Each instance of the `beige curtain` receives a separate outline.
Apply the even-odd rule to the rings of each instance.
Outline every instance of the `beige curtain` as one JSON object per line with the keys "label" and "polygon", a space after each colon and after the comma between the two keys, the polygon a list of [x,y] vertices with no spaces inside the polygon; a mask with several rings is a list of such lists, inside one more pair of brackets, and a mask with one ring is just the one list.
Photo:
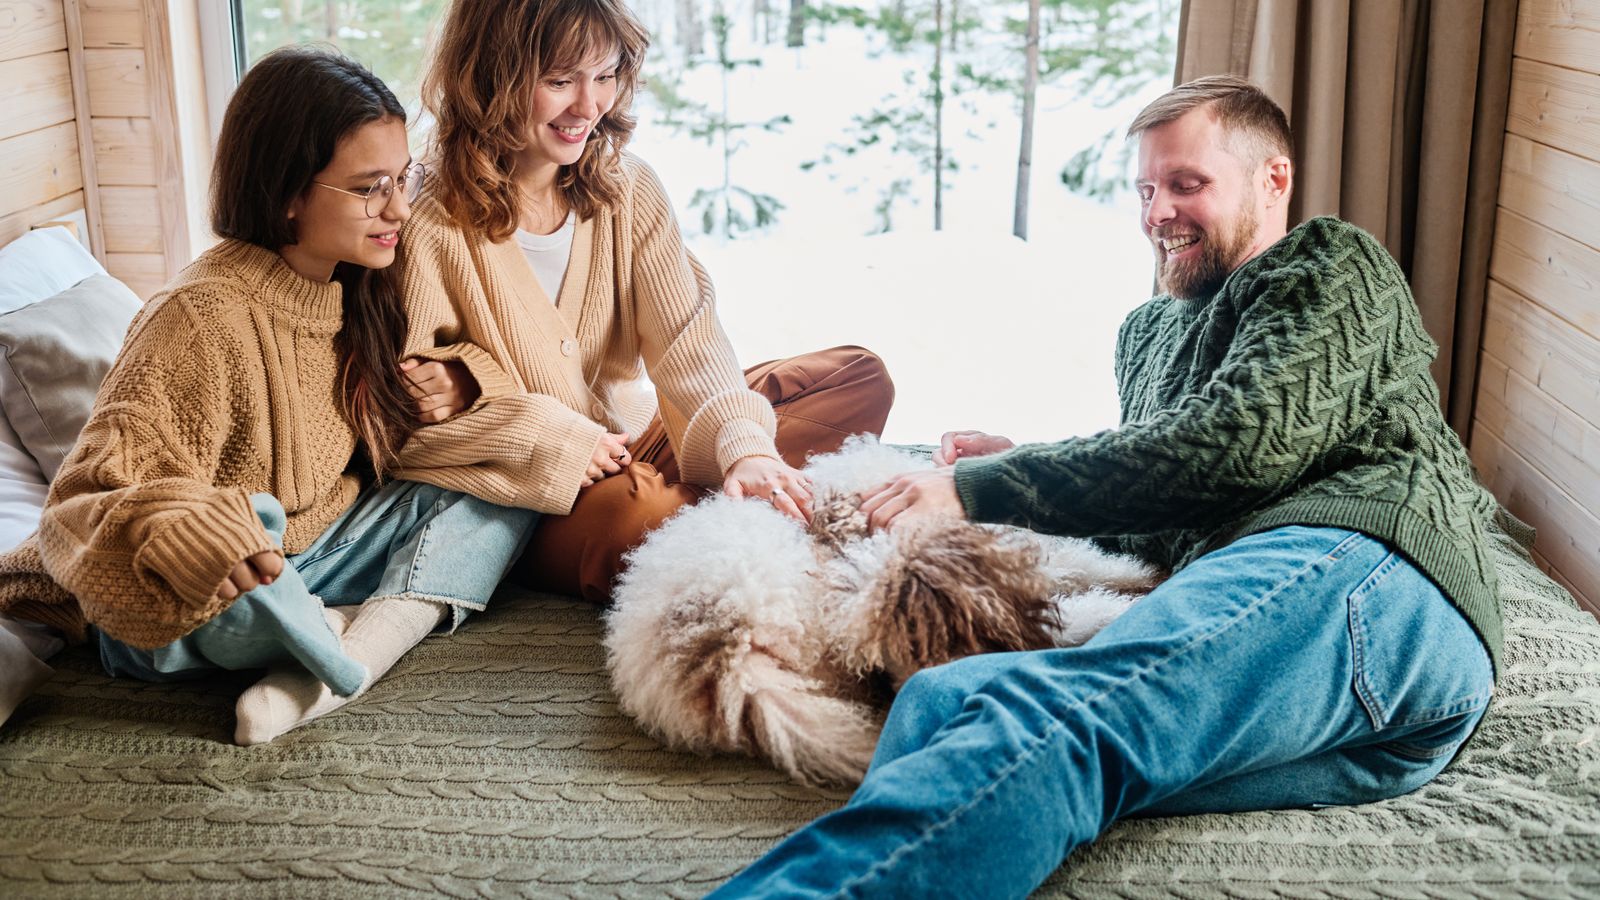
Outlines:
{"label": "beige curtain", "polygon": [[1505,126],[1517,0],[1184,0],[1180,22],[1176,83],[1205,75],[1231,73],[1252,79],[1287,110],[1296,139],[1296,189],[1290,224],[1318,215],[1335,214],[1377,235],[1407,272],[1427,329],[1442,349],[1433,371],[1449,422],[1465,439],[1470,423]]}

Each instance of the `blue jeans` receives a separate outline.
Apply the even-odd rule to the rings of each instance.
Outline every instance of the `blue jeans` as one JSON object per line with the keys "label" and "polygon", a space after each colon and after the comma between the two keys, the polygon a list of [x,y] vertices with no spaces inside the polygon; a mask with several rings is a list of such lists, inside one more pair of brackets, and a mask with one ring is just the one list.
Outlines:
{"label": "blue jeans", "polygon": [[867,778],[847,805],[797,832],[719,890],[715,896],[1022,897],[1046,879],[1073,849],[1092,841],[1119,818],[1359,803],[1399,796],[1424,784],[1442,769],[1476,726],[1491,696],[1493,673],[1487,654],[1469,623],[1424,575],[1376,539],[1335,528],[1287,527],[1249,536],[1192,563],[1080,648],[972,657],[920,673],[908,681],[892,708]]}
{"label": "blue jeans", "polygon": [[[97,632],[102,663],[108,674],[158,682],[198,677],[218,669],[253,669],[294,658],[342,697],[358,691],[367,675],[364,667],[346,654],[323,615],[324,606],[359,604],[369,597],[399,595],[433,598],[452,607],[451,630],[472,611],[482,610],[530,535],[538,513],[499,506],[465,494],[415,482],[393,481],[368,489],[303,552],[289,557],[283,572],[274,582],[241,595],[224,612],[172,644],[151,650],[136,648]],[[263,492],[250,499],[264,527],[280,546],[286,519],[282,504]]]}

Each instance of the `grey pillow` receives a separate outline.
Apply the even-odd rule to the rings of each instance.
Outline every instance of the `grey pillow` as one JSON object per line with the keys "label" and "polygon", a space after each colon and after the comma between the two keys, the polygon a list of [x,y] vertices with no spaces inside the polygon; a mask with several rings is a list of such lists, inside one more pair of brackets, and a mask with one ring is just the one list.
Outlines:
{"label": "grey pillow", "polygon": [[106,275],[94,275],[51,297],[0,316],[0,408],[47,479],[52,481],[87,421],[100,384],[119,351],[130,322],[142,305],[138,297],[117,279]]}

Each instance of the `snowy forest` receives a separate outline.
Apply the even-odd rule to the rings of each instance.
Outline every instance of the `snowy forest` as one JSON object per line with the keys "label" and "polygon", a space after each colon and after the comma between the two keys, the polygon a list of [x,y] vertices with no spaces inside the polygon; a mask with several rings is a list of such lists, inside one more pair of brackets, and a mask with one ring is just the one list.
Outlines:
{"label": "snowy forest", "polygon": [[[928,442],[950,427],[979,427],[1022,440],[1053,439],[1115,425],[1118,413],[1110,358],[1119,322],[1152,288],[1152,256],[1137,227],[1139,203],[1129,184],[1133,160],[1121,134],[1141,106],[1171,85],[1179,0],[858,0],[871,5],[842,5],[810,0],[632,0],[654,41],[634,109],[640,123],[629,149],[655,167],[674,202],[685,237],[716,280],[720,319],[746,364],[839,344],[864,344],[885,357],[900,389],[885,439]],[[250,59],[289,41],[329,41],[372,66],[413,110],[429,38],[445,0],[238,0]],[[413,115],[415,145],[425,144],[427,119]]]}
{"label": "snowy forest", "polygon": [[[783,179],[748,179],[745,157],[757,134],[785,135],[790,143],[809,142],[809,155],[796,166],[836,176],[857,156],[879,160],[866,184],[853,174],[843,189],[872,197],[872,232],[893,230],[904,207],[924,207],[924,219],[937,231],[946,225],[945,200],[974,151],[961,149],[962,137],[982,132],[985,156],[996,154],[1008,136],[1013,166],[1012,232],[1026,238],[1036,158],[1046,163],[1036,177],[1058,180],[1066,189],[1101,198],[1117,191],[1126,168],[1126,151],[1114,130],[1088,134],[1071,147],[1035,147],[1041,88],[1076,96],[1104,109],[1171,77],[1179,0],[887,0],[871,6],[795,0],[638,0],[633,7],[654,38],[638,110],[647,127],[663,127],[702,143],[719,163],[709,183],[690,185],[687,208],[702,231],[727,237],[761,231],[777,223],[788,204]],[[445,0],[241,0],[250,59],[287,42],[312,40],[334,43],[375,69],[413,109],[431,31],[441,15]],[[848,96],[804,92],[806,68],[826,67],[834,44],[848,47],[852,63],[877,62]],[[751,69],[786,68],[796,88],[793,107],[774,110]],[[850,104],[847,129],[807,134],[808,106]]]}

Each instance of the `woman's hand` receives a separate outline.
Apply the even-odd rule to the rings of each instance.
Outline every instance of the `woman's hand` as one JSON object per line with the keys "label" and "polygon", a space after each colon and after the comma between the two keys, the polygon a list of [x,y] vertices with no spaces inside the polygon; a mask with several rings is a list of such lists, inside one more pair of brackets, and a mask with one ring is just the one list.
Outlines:
{"label": "woman's hand", "polygon": [[967,430],[947,432],[942,436],[940,449],[934,453],[933,460],[937,466],[949,466],[954,464],[957,459],[984,456],[1012,449],[1015,445],[1010,439],[977,431]]}
{"label": "woman's hand", "polygon": [[438,423],[469,408],[481,394],[479,386],[465,364],[458,361],[442,362],[411,358],[402,361],[399,367],[408,392],[416,402],[418,420],[424,424]]}
{"label": "woman's hand", "polygon": [[625,433],[618,434],[606,433],[600,438],[586,472],[585,486],[593,484],[610,475],[616,474],[633,461],[627,447],[630,436]]}
{"label": "woman's hand", "polygon": [[215,593],[223,599],[231,600],[259,586],[270,585],[283,570],[285,564],[283,554],[278,551],[265,551],[248,557],[237,564],[224,580]]}
{"label": "woman's hand", "polygon": [[723,488],[725,493],[733,497],[752,497],[766,499],[779,511],[803,523],[810,522],[812,497],[809,480],[802,474],[777,458],[765,456],[749,456],[737,461],[726,473]]}

